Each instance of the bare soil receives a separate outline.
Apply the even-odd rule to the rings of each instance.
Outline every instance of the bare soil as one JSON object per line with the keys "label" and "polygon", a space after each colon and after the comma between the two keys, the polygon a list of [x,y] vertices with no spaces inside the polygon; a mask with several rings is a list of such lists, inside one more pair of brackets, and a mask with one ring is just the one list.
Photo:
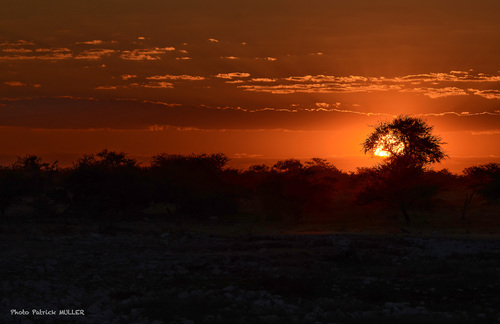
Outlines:
{"label": "bare soil", "polygon": [[[313,233],[268,233],[241,230],[223,233],[216,225],[206,225],[206,231],[189,231],[189,226],[177,227],[161,224],[136,222],[121,226],[76,225],[70,223],[54,226],[36,223],[4,225],[0,234],[0,322],[7,323],[332,323],[500,323],[500,243],[496,237],[460,237],[418,236],[407,233],[388,235]],[[32,315],[32,310],[84,310],[84,315]],[[12,309],[28,311],[29,315],[12,315]]]}

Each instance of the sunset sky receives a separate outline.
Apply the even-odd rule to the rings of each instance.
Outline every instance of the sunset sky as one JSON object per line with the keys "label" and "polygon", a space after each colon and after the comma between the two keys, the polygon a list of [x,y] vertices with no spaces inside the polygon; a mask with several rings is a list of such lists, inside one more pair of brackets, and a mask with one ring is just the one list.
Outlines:
{"label": "sunset sky", "polygon": [[376,124],[402,114],[423,117],[446,143],[444,147],[450,159],[436,166],[458,172],[470,165],[500,161],[500,0],[452,1],[404,1],[260,0],[244,1],[170,0],[28,0],[16,1],[0,0],[0,162],[12,162],[17,155],[38,154],[47,160],[73,161],[84,153],[97,152],[105,148],[126,152],[142,161],[157,153],[226,153],[236,167],[293,157],[305,160],[312,157],[326,158],[345,171],[375,164],[381,160],[363,156],[361,144]]}

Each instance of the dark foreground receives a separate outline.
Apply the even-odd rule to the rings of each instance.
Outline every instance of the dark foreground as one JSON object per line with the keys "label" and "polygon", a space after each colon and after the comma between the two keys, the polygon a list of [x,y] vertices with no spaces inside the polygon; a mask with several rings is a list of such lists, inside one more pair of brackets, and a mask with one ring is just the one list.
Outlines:
{"label": "dark foreground", "polygon": [[[500,323],[500,243],[497,239],[420,237],[404,235],[320,234],[251,234],[231,235],[195,233],[164,228],[157,228],[149,233],[119,231],[111,234],[77,233],[70,235],[14,234],[3,231],[0,249],[1,323],[313,323]],[[56,315],[31,315],[33,310],[56,310]],[[30,315],[12,315],[13,308],[17,311],[25,310]],[[58,315],[59,310],[68,310],[75,315]],[[82,309],[84,315],[76,315]]]}

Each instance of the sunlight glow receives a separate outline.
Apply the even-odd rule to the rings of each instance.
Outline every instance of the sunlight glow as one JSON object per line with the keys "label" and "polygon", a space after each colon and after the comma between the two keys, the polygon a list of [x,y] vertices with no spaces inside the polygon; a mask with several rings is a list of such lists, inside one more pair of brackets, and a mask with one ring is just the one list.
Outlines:
{"label": "sunlight glow", "polygon": [[378,143],[377,146],[374,151],[374,155],[380,157],[388,157],[396,153],[396,154],[402,152],[404,148],[404,143],[400,142],[394,135],[388,134],[381,138]]}

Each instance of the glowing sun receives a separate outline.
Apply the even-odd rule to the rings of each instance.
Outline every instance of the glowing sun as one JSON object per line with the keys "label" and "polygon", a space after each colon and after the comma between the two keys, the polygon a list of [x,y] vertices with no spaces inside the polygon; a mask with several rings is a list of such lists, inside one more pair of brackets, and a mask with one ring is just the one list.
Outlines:
{"label": "glowing sun", "polygon": [[399,140],[398,138],[391,134],[387,134],[381,138],[378,142],[373,154],[379,157],[388,157],[395,154],[401,153],[404,149],[404,143]]}

